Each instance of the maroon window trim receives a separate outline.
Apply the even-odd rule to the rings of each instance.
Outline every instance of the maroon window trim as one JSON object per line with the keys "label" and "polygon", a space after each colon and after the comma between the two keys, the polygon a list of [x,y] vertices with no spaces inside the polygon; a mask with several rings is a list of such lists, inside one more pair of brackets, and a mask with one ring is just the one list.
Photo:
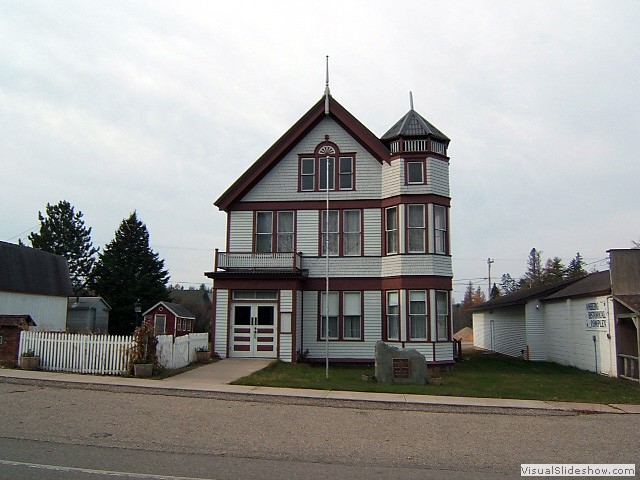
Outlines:
{"label": "maroon window trim", "polygon": [[[333,173],[334,181],[334,188],[329,191],[356,191],[356,168],[357,164],[356,157],[356,152],[342,152],[335,143],[328,141],[323,141],[317,145],[313,153],[302,154],[298,154],[298,192],[321,192],[326,191],[325,188],[320,188],[320,159],[329,157],[334,159],[334,169]],[[313,190],[302,190],[302,165],[303,159],[314,159],[314,186]],[[351,174],[352,180],[352,184],[351,188],[340,189],[340,168],[341,158],[351,158],[351,166],[352,170]],[[324,152],[320,153],[324,146],[333,149],[333,153]]]}
{"label": "maroon window trim", "polygon": [[[331,208],[328,210],[337,212],[338,216],[338,254],[329,256],[334,258],[338,257],[355,258],[364,256],[364,211],[360,208],[343,208],[339,209],[335,208]],[[359,211],[360,221],[360,251],[359,255],[344,255],[344,211]],[[326,209],[319,210],[318,246],[318,257],[324,257],[323,250],[322,232],[323,226],[323,212],[327,210]]]}
{"label": "maroon window trim", "polygon": [[[405,253],[411,255],[423,255],[428,253],[429,242],[428,233],[428,205],[420,203],[413,203],[404,205],[405,215]],[[409,206],[423,206],[423,225],[422,229],[424,233],[424,241],[423,250],[418,252],[411,252],[409,248],[409,236],[410,230],[414,230],[416,228],[409,228]]]}
{"label": "maroon window trim", "polygon": [[[364,300],[364,291],[354,290],[330,290],[329,293],[338,293],[338,338],[329,338],[329,342],[364,342],[365,336]],[[361,334],[360,339],[344,338],[344,306],[343,297],[344,293],[359,293],[361,305],[360,324]],[[317,308],[318,312],[317,321],[317,342],[323,342],[327,341],[322,337],[321,324],[321,320],[324,312],[322,310],[322,295],[326,293],[326,291],[318,291],[317,300]]]}
{"label": "maroon window trim", "polygon": [[[384,255],[395,255],[400,253],[399,230],[399,205],[394,205],[383,208],[384,221],[382,222],[383,226],[383,249]],[[391,209],[395,209],[396,225],[396,252],[389,252],[388,248],[387,237],[387,211]]]}
{"label": "maroon window trim", "polygon": [[[450,291],[444,290],[435,290],[435,312],[436,318],[435,325],[436,333],[434,342],[438,342],[442,343],[451,341],[451,317],[452,313],[451,302],[451,295]],[[438,292],[445,292],[447,295],[447,311],[448,309],[447,318],[447,336],[446,340],[439,338],[438,325]]]}
{"label": "maroon window trim", "polygon": [[284,208],[286,209],[268,210],[257,210],[253,212],[253,224],[252,247],[252,252],[256,254],[257,224],[257,219],[258,213],[271,213],[272,217],[271,244],[271,251],[265,253],[276,253],[278,247],[277,243],[278,231],[278,213],[283,212],[292,212],[293,216],[293,243],[292,252],[296,252],[297,242],[297,211],[290,208]]}
{"label": "maroon window trim", "polygon": [[[408,159],[404,162],[405,172],[405,185],[409,186],[410,185],[426,185],[426,161],[423,159]],[[417,163],[421,164],[422,176],[422,182],[409,182],[409,163]]]}

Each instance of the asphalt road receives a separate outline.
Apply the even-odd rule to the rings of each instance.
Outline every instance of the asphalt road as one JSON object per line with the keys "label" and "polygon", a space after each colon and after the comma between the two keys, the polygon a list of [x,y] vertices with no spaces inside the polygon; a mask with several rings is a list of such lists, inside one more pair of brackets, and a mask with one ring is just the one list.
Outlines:
{"label": "asphalt road", "polygon": [[507,411],[480,413],[463,408],[444,412],[423,411],[376,405],[322,401],[300,405],[275,398],[257,400],[251,397],[208,398],[135,393],[116,388],[100,391],[77,388],[61,388],[35,383],[0,383],[0,479],[190,478],[225,479],[343,478],[364,479],[387,478],[452,478],[520,478],[520,463],[636,463],[640,456],[640,415],[617,415],[613,414],[571,415]]}

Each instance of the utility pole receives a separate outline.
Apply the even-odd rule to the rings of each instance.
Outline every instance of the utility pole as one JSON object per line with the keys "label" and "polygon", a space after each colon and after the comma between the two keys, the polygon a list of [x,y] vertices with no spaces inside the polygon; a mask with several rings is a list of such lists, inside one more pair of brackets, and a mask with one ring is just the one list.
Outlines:
{"label": "utility pole", "polygon": [[492,282],[491,281],[491,266],[494,262],[494,260],[490,258],[487,259],[488,271],[488,292],[487,299],[490,299],[491,297]]}

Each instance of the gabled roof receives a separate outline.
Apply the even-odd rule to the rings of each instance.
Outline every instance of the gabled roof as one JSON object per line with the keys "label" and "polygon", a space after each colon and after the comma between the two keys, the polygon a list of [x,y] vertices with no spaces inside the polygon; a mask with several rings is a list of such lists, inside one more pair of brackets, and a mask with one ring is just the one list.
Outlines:
{"label": "gabled roof", "polygon": [[572,284],[585,277],[566,279],[552,284],[540,286],[532,288],[524,288],[514,292],[488,301],[474,308],[473,311],[480,311],[489,310],[495,308],[499,308],[524,305],[529,301],[533,299],[542,299],[562,289],[567,286]]}
{"label": "gabled roof", "polygon": [[586,276],[581,278],[576,282],[544,298],[543,301],[569,298],[574,297],[601,295],[608,295],[611,291],[611,286],[610,271],[605,271],[592,273]]}
{"label": "gabled roof", "polygon": [[68,296],[72,294],[72,289],[67,262],[64,257],[28,247],[0,241],[0,291],[9,291],[19,293],[39,294],[57,296]]}
{"label": "gabled roof", "polygon": [[449,138],[414,110],[412,109],[393,125],[381,138],[383,140],[391,140],[400,136],[405,137],[422,137],[429,136],[449,143]]}
{"label": "gabled roof", "polygon": [[[325,117],[325,98],[324,96],[306,113],[256,161],[246,170],[244,174],[221,195],[214,203],[221,210],[226,211],[232,203],[244,195],[307,134]],[[389,149],[366,127],[333,98],[329,95],[329,116],[339,124],[375,158],[380,162],[389,161]]]}
{"label": "gabled roof", "polygon": [[161,301],[156,304],[143,313],[143,316],[147,314],[158,307],[162,305],[170,311],[176,316],[182,318],[195,319],[195,315],[182,305],[165,301]]}
{"label": "gabled roof", "polygon": [[68,309],[79,310],[88,310],[94,308],[97,304],[101,302],[110,310],[112,309],[105,300],[101,297],[90,297],[88,296],[80,297],[73,296],[68,298]]}

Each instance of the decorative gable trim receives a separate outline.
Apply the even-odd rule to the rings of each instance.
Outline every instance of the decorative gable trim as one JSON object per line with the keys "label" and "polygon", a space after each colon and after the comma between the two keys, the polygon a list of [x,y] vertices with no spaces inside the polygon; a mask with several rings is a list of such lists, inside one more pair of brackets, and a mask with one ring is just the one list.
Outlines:
{"label": "decorative gable trim", "polygon": [[[228,211],[230,206],[245,194],[256,184],[308,133],[325,117],[325,98],[324,96],[306,113],[253,164],[246,170],[244,174],[225,191],[214,203],[221,211]],[[330,95],[329,100],[329,115],[374,157],[381,163],[384,161],[389,162],[390,153],[386,146],[366,127],[334,99]]]}

